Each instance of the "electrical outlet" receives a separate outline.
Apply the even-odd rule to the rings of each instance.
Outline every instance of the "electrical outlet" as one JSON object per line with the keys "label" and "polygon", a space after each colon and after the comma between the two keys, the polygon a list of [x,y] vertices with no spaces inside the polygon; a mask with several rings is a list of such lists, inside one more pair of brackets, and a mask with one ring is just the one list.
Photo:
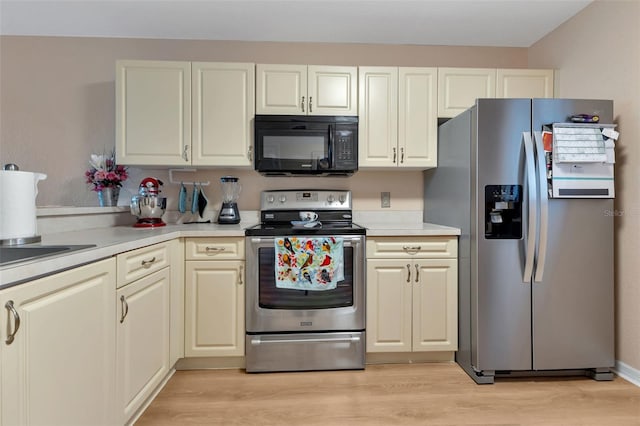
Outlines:
{"label": "electrical outlet", "polygon": [[390,200],[390,192],[381,192],[381,208],[390,208],[391,201]]}

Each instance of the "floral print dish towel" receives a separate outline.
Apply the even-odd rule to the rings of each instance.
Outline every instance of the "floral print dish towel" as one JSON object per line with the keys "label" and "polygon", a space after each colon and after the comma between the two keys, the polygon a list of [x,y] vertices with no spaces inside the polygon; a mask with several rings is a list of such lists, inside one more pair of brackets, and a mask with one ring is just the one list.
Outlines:
{"label": "floral print dish towel", "polygon": [[274,244],[276,253],[275,260],[276,287],[301,290],[314,290],[318,291],[335,289],[338,282],[344,280],[343,238],[330,237],[306,238],[290,236],[288,237],[277,237]]}

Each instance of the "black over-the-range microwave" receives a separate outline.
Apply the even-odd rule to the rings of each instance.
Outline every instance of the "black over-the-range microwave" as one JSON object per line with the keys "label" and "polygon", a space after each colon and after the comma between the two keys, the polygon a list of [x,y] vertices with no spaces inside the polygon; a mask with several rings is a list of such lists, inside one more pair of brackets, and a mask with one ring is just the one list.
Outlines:
{"label": "black over-the-range microwave", "polygon": [[309,116],[287,115],[256,115],[254,123],[255,139],[255,170],[264,175],[309,175],[313,176],[330,175],[352,175],[358,168],[358,116]]}

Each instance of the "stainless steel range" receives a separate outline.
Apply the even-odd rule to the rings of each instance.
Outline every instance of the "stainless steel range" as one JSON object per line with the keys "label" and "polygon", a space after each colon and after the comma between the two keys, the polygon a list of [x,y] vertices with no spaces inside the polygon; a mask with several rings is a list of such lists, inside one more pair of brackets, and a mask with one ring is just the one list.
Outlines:
{"label": "stainless steel range", "polygon": [[280,191],[263,191],[261,195],[261,224],[246,230],[246,372],[257,372],[353,369],[363,369],[365,358],[365,229],[352,222],[351,191],[311,190],[284,190]]}

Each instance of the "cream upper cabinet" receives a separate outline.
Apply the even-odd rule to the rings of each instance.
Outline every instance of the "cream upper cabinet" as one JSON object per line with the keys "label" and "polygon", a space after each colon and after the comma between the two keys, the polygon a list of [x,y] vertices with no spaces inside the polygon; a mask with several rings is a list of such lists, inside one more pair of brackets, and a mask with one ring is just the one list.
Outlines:
{"label": "cream upper cabinet", "polygon": [[367,239],[367,352],[410,352],[457,351],[457,239],[447,237],[411,238],[390,237]]}
{"label": "cream upper cabinet", "polygon": [[554,88],[554,71],[549,69],[498,69],[496,77],[496,98],[553,98]]}
{"label": "cream upper cabinet", "polygon": [[252,121],[255,114],[255,65],[251,63],[219,63],[193,62],[192,67],[192,164],[197,165],[228,166],[252,166],[253,142]]}
{"label": "cream upper cabinet", "polygon": [[437,72],[436,68],[388,67],[359,67],[359,167],[408,168],[422,168],[435,167],[437,163]]}
{"label": "cream upper cabinet", "polygon": [[256,114],[307,115],[358,115],[357,94],[357,67],[267,64],[256,64]]}
{"label": "cream upper cabinet", "polygon": [[245,275],[244,270],[244,238],[224,238],[188,238],[185,243],[185,357],[231,356],[244,356],[244,339],[245,335],[244,312]]}
{"label": "cream upper cabinet", "polygon": [[182,166],[190,164],[190,154],[188,150],[191,144],[191,64],[187,62],[163,61],[126,61],[116,61],[116,159],[119,164],[154,165],[167,165]]}
{"label": "cream upper cabinet", "polygon": [[170,166],[187,166],[192,165],[234,167],[251,167],[253,142],[252,123],[255,107],[255,64],[239,63],[218,63],[155,61],[132,61],[124,60],[116,62],[116,151],[117,161],[122,164]]}
{"label": "cream upper cabinet", "polygon": [[118,423],[115,400],[116,390],[116,360],[115,353],[116,331],[114,317],[115,309],[115,259],[107,259],[0,291],[0,301],[3,313],[0,317],[0,336],[2,347],[1,416],[3,425],[112,425]]}
{"label": "cream upper cabinet", "polygon": [[475,104],[477,98],[496,98],[496,69],[476,68],[438,68],[438,117],[449,118],[457,115]]}

